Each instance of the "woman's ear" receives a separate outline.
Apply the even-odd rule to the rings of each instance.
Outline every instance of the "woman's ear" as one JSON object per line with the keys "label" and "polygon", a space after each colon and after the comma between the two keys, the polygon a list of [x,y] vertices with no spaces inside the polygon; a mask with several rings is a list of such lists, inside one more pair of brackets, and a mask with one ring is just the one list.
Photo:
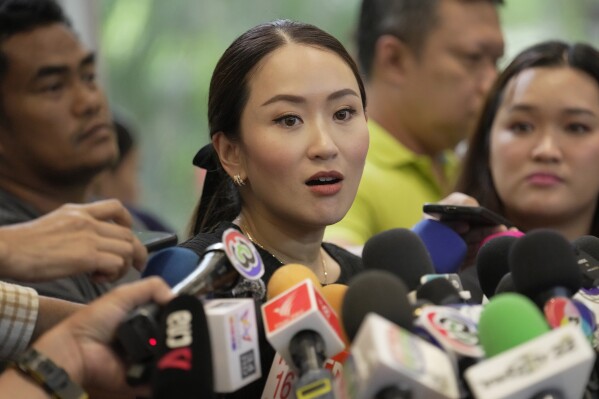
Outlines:
{"label": "woman's ear", "polygon": [[214,134],[212,138],[212,143],[223,167],[227,174],[232,177],[238,174],[244,181],[246,177],[243,166],[240,143],[230,140],[222,131]]}

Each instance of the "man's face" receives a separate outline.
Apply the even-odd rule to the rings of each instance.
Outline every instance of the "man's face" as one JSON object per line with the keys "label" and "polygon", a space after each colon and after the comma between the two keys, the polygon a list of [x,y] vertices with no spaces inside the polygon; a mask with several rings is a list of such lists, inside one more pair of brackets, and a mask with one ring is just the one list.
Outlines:
{"label": "man's face", "polygon": [[11,36],[1,44],[1,49],[8,59],[8,69],[0,84],[0,94],[2,113],[0,120],[0,173],[24,184],[34,184],[37,180],[58,184],[86,182],[116,159],[118,149],[105,96],[96,83],[93,53],[86,51],[70,29],[62,24],[51,24]]}
{"label": "man's face", "polygon": [[486,95],[497,75],[496,62],[503,54],[504,45],[496,8],[491,2],[483,1],[442,0],[438,2],[437,16],[438,22],[429,34],[419,54],[413,54],[414,60],[409,69],[404,89],[407,107],[404,114],[409,116],[406,127],[413,132],[418,132],[419,140],[427,147],[439,150],[453,147],[472,132]]}

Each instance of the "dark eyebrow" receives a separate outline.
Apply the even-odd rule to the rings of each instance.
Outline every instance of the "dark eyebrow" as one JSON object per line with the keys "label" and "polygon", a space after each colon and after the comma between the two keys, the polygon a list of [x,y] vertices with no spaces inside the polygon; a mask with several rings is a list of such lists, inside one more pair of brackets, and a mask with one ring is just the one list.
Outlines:
{"label": "dark eyebrow", "polygon": [[[39,68],[33,79],[34,80],[41,79],[48,76],[57,75],[63,75],[68,73],[69,67],[65,65],[50,65]],[[95,64],[95,53],[89,53],[79,62],[79,67],[84,67]]]}
{"label": "dark eyebrow", "polygon": [[[596,114],[590,110],[585,108],[571,107],[563,109],[562,113],[568,115],[587,115],[591,116],[596,117]],[[537,108],[531,105],[517,104],[509,108],[509,112],[525,111],[523,112],[533,112],[537,111]]]}
{"label": "dark eyebrow", "polygon": [[576,108],[568,108],[564,110],[564,113],[568,115],[587,115],[591,116],[596,117],[596,114],[590,110],[582,108],[578,108],[574,107]]}
{"label": "dark eyebrow", "polygon": [[[295,103],[303,103],[306,101],[304,97],[292,95],[284,94],[274,96],[261,105],[264,106],[280,101]],[[333,100],[349,95],[360,97],[354,90],[347,88],[331,93],[327,98],[328,102],[329,101]]]}

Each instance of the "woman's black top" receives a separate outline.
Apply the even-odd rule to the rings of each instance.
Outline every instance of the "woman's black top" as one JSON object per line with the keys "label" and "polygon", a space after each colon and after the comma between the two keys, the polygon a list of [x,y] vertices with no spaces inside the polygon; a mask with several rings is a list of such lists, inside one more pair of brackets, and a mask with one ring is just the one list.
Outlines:
{"label": "woman's black top", "polygon": [[[262,376],[260,379],[246,386],[231,394],[219,394],[218,397],[230,399],[233,398],[260,398],[271,366],[274,358],[275,352],[266,339],[262,322],[260,308],[261,303],[256,303],[257,307],[256,311],[261,356]],[[323,249],[340,265],[340,275],[338,280],[333,283],[347,284],[352,277],[363,270],[361,258],[331,243],[322,243]],[[234,228],[241,231],[237,225],[229,222],[222,222],[212,233],[200,233],[187,241],[180,244],[180,246],[191,249],[198,254],[201,258],[206,248],[211,245],[222,241],[222,235],[225,230],[229,228]],[[283,265],[276,257],[264,249],[256,246],[259,253],[262,258],[265,270],[262,279],[267,285],[272,275],[277,269]]]}

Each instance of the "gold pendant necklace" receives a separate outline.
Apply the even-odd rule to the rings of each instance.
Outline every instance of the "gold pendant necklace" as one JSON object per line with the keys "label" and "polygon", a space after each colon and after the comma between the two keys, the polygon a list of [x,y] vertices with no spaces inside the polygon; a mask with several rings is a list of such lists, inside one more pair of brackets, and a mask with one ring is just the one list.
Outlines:
{"label": "gold pendant necklace", "polygon": [[[273,250],[266,248],[252,236],[249,230],[245,224],[238,218],[233,222],[237,221],[242,233],[246,235],[250,241],[251,241],[260,248],[272,255],[278,262],[282,264],[294,263],[296,262],[284,262],[282,257]],[[321,246],[321,262],[323,278],[325,278],[321,282],[322,285],[326,285],[328,282],[328,276],[326,259]]]}

